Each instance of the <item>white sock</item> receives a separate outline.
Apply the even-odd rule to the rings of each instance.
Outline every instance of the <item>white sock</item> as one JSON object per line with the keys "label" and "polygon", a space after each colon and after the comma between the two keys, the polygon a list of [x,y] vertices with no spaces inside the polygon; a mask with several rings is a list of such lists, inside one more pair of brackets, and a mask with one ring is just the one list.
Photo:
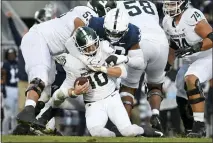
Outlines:
{"label": "white sock", "polygon": [[33,100],[29,99],[27,99],[25,103],[25,107],[31,105],[35,108],[36,104],[37,103]]}
{"label": "white sock", "polygon": [[202,112],[193,112],[193,116],[195,121],[205,122],[204,121],[204,113]]}
{"label": "white sock", "polygon": [[159,110],[157,109],[152,109],[152,115],[159,115]]}

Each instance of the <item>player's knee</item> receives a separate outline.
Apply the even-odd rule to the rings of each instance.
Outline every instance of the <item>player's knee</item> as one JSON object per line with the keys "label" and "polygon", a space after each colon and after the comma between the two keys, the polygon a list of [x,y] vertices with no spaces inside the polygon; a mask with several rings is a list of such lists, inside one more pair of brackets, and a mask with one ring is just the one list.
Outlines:
{"label": "player's knee", "polygon": [[[190,105],[191,104],[196,104],[204,101],[205,99],[201,84],[199,80],[200,79],[196,79],[193,84],[195,87],[194,89],[188,90],[187,89],[187,93],[186,91],[188,97]],[[199,94],[201,96],[197,97],[199,96],[195,96]]]}
{"label": "player's knee", "polygon": [[45,86],[44,82],[40,79],[38,78],[34,78],[31,82],[30,80],[30,84],[27,89],[25,93],[26,97],[27,95],[27,93],[32,90],[36,92],[40,98],[42,91],[43,91]]}
{"label": "player's knee", "polygon": [[165,99],[165,96],[162,91],[164,90],[162,89],[163,87],[162,88],[163,84],[147,84],[147,90],[148,88],[147,97],[148,99],[154,95],[157,96],[161,97],[162,101],[163,99],[164,97]]}
{"label": "player's knee", "polygon": [[90,129],[89,130],[89,131],[91,135],[91,136],[100,137],[115,137],[116,136],[115,133],[105,128],[99,126],[95,126],[97,127],[94,127]]}
{"label": "player's knee", "polygon": [[125,136],[132,136],[133,137],[138,135],[142,135],[144,132],[143,128],[140,127],[134,124],[132,125],[131,125],[121,130],[119,130],[122,135]]}
{"label": "player's knee", "polygon": [[195,85],[195,83],[198,78],[194,75],[188,75],[185,77],[185,81],[187,85],[192,85],[190,86]]}

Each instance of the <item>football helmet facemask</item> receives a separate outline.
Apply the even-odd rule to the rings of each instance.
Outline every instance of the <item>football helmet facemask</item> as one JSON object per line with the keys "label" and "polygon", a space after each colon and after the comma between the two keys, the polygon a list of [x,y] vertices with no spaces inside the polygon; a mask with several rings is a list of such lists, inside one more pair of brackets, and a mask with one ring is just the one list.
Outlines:
{"label": "football helmet facemask", "polygon": [[165,15],[170,15],[168,16],[173,17],[177,16],[183,12],[187,9],[189,5],[189,1],[187,0],[164,0],[163,3],[163,11]]}
{"label": "football helmet facemask", "polygon": [[109,39],[111,43],[115,43],[119,41],[128,31],[129,27],[128,29],[129,21],[129,16],[127,12],[126,14],[126,11],[116,8],[115,8],[111,10],[106,14],[104,21],[104,27],[106,34],[107,38]]}
{"label": "football helmet facemask", "polygon": [[45,8],[39,10],[35,12],[34,17],[34,19],[38,22],[36,23],[41,23],[52,19],[53,17],[54,19],[54,13],[55,15],[54,9],[54,5],[53,7],[50,3],[49,5],[46,5]]}
{"label": "football helmet facemask", "polygon": [[89,3],[88,1],[87,6],[94,10],[99,16],[100,17],[101,17],[105,16],[108,11],[114,8],[116,8],[117,4],[116,1],[112,0],[105,1],[101,0],[102,1],[94,0],[89,0]]}

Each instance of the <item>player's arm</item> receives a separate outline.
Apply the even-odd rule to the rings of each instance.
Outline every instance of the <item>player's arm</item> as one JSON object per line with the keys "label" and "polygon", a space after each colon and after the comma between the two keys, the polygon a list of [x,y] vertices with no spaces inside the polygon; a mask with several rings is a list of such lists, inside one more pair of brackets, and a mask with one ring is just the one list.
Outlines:
{"label": "player's arm", "polygon": [[[94,11],[89,8],[88,7],[86,11],[86,9],[82,11],[83,10],[77,10],[78,12],[78,16],[79,17],[75,18],[74,23],[74,27],[75,27],[73,31],[74,32],[78,27],[87,26],[89,24],[89,20],[93,17],[98,17],[98,16]],[[73,35],[73,34],[74,33],[70,34]]]}
{"label": "player's arm", "polygon": [[89,68],[94,71],[97,72],[101,72],[105,73],[109,76],[119,78],[126,78],[127,74],[127,72],[126,68],[124,64],[122,64],[112,67],[101,66],[95,65],[87,65],[88,67]]}
{"label": "player's arm", "polygon": [[176,59],[175,50],[179,49],[178,48],[178,47],[174,41],[172,40],[170,40],[170,46],[169,50],[168,59],[166,66],[164,70],[166,72],[170,71],[171,68],[174,63],[175,59]]}
{"label": "player's arm", "polygon": [[212,28],[206,20],[203,20],[201,21],[197,24],[195,28],[195,32],[201,37],[203,38],[203,41],[201,43],[199,49],[200,47],[200,51],[204,51],[209,49],[213,47],[213,30]]}
{"label": "player's arm", "polygon": [[1,68],[1,84],[5,84],[6,83],[6,79],[7,73],[5,69],[3,68]]}
{"label": "player's arm", "polygon": [[77,17],[76,19],[75,17],[74,23],[74,27],[75,27],[71,35],[72,36],[76,29],[79,27],[85,26],[85,23],[81,18]]}
{"label": "player's arm", "polygon": [[188,48],[184,49],[180,49],[180,50],[176,52],[176,54],[178,57],[182,57],[188,54],[189,55],[198,52],[207,50],[211,48],[212,48],[213,44],[213,31],[211,26],[210,26],[202,12],[199,10],[194,10],[190,13],[189,17],[186,22],[189,26],[194,26],[194,31],[203,39],[202,41],[195,44]]}

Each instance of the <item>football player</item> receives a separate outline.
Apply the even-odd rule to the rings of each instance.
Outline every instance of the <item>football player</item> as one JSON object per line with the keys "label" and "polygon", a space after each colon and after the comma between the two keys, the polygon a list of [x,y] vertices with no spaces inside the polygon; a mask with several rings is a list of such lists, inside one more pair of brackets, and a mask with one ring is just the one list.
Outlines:
{"label": "football player", "polygon": [[[67,74],[66,78],[64,82],[60,88],[54,93],[53,97],[54,101],[53,100],[54,105],[61,105],[65,98],[72,97],[78,97],[83,94],[84,101],[86,110],[86,124],[89,131],[92,136],[109,137],[114,137],[116,134],[106,128],[105,128],[108,118],[115,124],[120,132],[124,136],[131,136],[142,135],[144,132],[143,128],[136,125],[132,125],[120,97],[118,89],[116,89],[116,78],[125,78],[127,74],[126,68],[122,63],[118,65],[111,67],[106,67],[105,61],[108,57],[110,55],[115,53],[115,51],[109,43],[108,41],[100,41],[99,38],[94,30],[88,27],[79,27],[75,32],[73,36],[67,41],[66,46],[68,47],[72,47],[72,51],[77,57],[81,54],[86,56],[90,64],[86,65],[80,60],[69,54],[63,54],[59,56],[56,56],[56,60],[62,64]],[[75,82],[78,77],[87,77],[89,81],[82,85],[78,85],[79,81]],[[73,46],[77,46],[78,51],[74,50]],[[64,60],[60,59],[64,58]]]}
{"label": "football player", "polygon": [[[145,72],[145,82],[147,86],[148,90],[147,94],[147,98],[151,106],[152,112],[152,116],[150,121],[153,127],[158,129],[162,131],[162,128],[160,120],[159,115],[160,104],[164,97],[162,90],[162,86],[164,82],[165,75],[164,70],[167,62],[167,58],[169,47],[168,41],[164,31],[159,24],[159,18],[157,10],[155,4],[149,1],[117,1],[117,7],[121,9],[125,9],[129,14],[131,23],[139,27],[141,32],[141,37],[140,46],[142,50],[144,58],[144,63],[139,66],[142,68],[138,70],[134,68],[128,67],[128,74],[127,78],[122,80],[121,84],[127,87],[131,87],[132,90],[131,95],[134,95],[135,88],[138,88],[139,84],[140,77],[143,72]],[[122,93],[121,91],[121,96],[127,96],[124,90]]]}
{"label": "football player", "polygon": [[[114,46],[116,50],[116,54],[121,56],[117,56],[113,55],[112,56],[108,58],[107,63],[111,65],[115,64],[115,63],[119,64],[119,62],[125,62],[128,66],[128,68],[133,68],[139,71],[142,67],[143,69],[144,61],[143,54],[141,49],[140,48],[139,44],[141,36],[140,31],[138,27],[134,25],[129,23],[129,17],[125,10],[115,8],[113,9],[112,9],[107,13],[105,17],[93,17],[89,20],[87,24],[82,25],[80,26],[84,26],[86,25],[91,28],[94,29],[101,39],[107,40]],[[122,100],[129,115],[131,110],[133,106],[133,92],[136,90],[123,85],[121,87],[121,94],[123,95]],[[84,62],[85,64],[89,64],[88,63],[87,59],[82,56],[80,56],[76,58],[78,58]],[[75,56],[77,55],[72,55]]]}
{"label": "football player", "polygon": [[212,77],[212,49],[213,45],[212,43],[213,39],[213,35],[212,28],[208,23],[205,17],[201,11],[197,9],[193,8],[189,8],[189,0],[164,0],[163,3],[163,10],[166,15],[163,20],[163,26],[165,31],[168,35],[170,39],[170,50],[168,62],[171,66],[176,56],[177,57],[182,58],[185,63],[189,65],[188,69],[184,76],[186,93],[193,112],[194,121],[192,131],[186,136],[191,137],[204,137],[206,133],[204,121],[204,110],[205,98],[203,94],[202,88],[200,83],[210,80]]}
{"label": "football player", "polygon": [[21,122],[33,124],[36,127],[45,127],[35,119],[35,107],[37,102],[40,97],[42,98],[44,102],[48,102],[50,95],[50,86],[53,82],[55,77],[55,63],[52,56],[61,54],[67,51],[64,44],[71,35],[76,27],[78,27],[79,23],[85,23],[93,16],[97,16],[97,14],[91,9],[87,7],[83,6],[78,6],[66,13],[57,18],[47,21],[37,25],[34,25],[24,37],[23,37],[21,45],[22,52],[26,65],[26,71],[28,75],[29,82],[29,86],[26,92],[26,98],[25,107],[17,116],[17,120]]}

